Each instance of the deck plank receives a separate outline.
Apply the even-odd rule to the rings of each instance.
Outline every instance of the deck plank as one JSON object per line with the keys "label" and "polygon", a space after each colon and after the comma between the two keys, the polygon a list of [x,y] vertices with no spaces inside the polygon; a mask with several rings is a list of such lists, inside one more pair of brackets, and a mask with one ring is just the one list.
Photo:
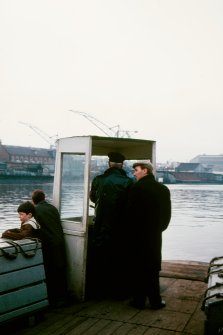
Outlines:
{"label": "deck plank", "polygon": [[98,335],[112,335],[116,334],[115,332],[122,326],[122,322],[116,321],[109,321],[109,323],[102,329],[98,332]]}
{"label": "deck plank", "polygon": [[201,281],[203,282],[207,276],[208,268],[209,264],[205,262],[185,261],[163,261],[162,264],[162,269],[160,273],[161,278],[162,277],[166,277],[182,279],[188,279],[192,280]]}

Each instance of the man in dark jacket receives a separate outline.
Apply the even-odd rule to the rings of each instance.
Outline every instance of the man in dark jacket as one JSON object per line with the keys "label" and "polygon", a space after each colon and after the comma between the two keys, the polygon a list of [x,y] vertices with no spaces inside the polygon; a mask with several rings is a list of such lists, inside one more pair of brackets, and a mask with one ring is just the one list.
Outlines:
{"label": "man in dark jacket", "polygon": [[109,168],[101,175],[97,176],[93,179],[90,194],[91,201],[95,203],[95,217],[93,229],[92,252],[94,268],[94,290],[97,295],[105,295],[110,294],[119,295],[118,290],[121,290],[121,282],[123,278],[121,273],[122,269],[121,263],[123,258],[122,248],[124,232],[124,210],[127,198],[127,191],[129,187],[133,182],[131,178],[129,178],[123,168],[123,162],[125,158],[122,154],[115,152],[111,152],[108,154],[109,160]]}
{"label": "man in dark jacket", "polygon": [[140,309],[145,308],[146,298],[148,297],[152,309],[157,309],[165,307],[165,302],[160,298],[159,273],[161,269],[162,232],[168,227],[171,217],[171,202],[169,189],[164,185],[156,181],[152,172],[153,168],[151,163],[138,162],[133,164],[134,172],[137,181],[130,190],[127,211],[130,238],[129,240],[130,246],[129,246],[132,268],[132,294],[133,298],[131,305]]}
{"label": "man in dark jacket", "polygon": [[46,201],[44,192],[41,190],[35,190],[32,194],[32,200],[35,206],[35,217],[38,223],[40,224],[39,235],[42,245],[43,258],[46,276],[46,281],[48,293],[49,302],[51,306],[55,307],[59,307],[65,303],[67,298],[66,264],[66,260],[65,243],[63,231],[61,224],[60,216],[59,212],[56,207]]}

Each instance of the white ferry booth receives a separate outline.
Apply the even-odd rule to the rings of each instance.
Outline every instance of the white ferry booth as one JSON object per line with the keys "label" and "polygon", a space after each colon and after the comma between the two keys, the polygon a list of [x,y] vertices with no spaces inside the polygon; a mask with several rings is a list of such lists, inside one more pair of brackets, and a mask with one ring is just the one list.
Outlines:
{"label": "white ferry booth", "polygon": [[90,236],[90,228],[93,222],[94,210],[89,198],[91,182],[94,176],[103,173],[108,167],[108,152],[114,151],[122,153],[126,158],[123,167],[129,175],[132,175],[132,164],[138,160],[150,160],[155,167],[156,142],[152,140],[147,140],[127,138],[118,138],[91,136],[75,136],[57,140],[56,155],[56,161],[53,192],[53,203],[60,211],[63,229],[65,237],[68,261],[68,280],[69,290],[74,297],[80,301],[85,300],[86,294],[86,286],[88,279],[86,273],[86,269],[88,253],[88,248]]}

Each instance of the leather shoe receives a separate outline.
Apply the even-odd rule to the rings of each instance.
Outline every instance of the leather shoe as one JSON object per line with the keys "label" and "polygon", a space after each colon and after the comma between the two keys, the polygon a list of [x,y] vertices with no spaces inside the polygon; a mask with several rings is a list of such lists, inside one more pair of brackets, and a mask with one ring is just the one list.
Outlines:
{"label": "leather shoe", "polygon": [[162,300],[159,304],[155,304],[151,305],[151,309],[156,310],[163,308],[167,305],[166,304],[164,300]]}

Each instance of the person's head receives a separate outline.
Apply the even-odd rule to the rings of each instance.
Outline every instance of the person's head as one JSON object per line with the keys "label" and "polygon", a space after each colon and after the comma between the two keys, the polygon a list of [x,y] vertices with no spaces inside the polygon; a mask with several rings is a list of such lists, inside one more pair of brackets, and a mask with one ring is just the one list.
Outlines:
{"label": "person's head", "polygon": [[110,152],[108,153],[109,163],[109,167],[113,167],[122,168],[123,164],[123,163],[125,159],[124,155],[120,154],[122,153],[116,152]]}
{"label": "person's head", "polygon": [[42,190],[38,189],[36,190],[34,190],[32,194],[32,200],[34,204],[35,205],[36,205],[41,201],[45,200],[45,194]]}
{"label": "person's head", "polygon": [[18,209],[17,207],[17,212],[18,212],[21,223],[23,223],[31,219],[35,214],[35,208],[33,204],[29,201],[27,201],[19,205]]}
{"label": "person's head", "polygon": [[153,174],[153,167],[152,163],[148,162],[137,162],[133,164],[134,173],[133,171],[133,173],[136,179],[138,180],[142,178],[147,175],[152,174]]}

